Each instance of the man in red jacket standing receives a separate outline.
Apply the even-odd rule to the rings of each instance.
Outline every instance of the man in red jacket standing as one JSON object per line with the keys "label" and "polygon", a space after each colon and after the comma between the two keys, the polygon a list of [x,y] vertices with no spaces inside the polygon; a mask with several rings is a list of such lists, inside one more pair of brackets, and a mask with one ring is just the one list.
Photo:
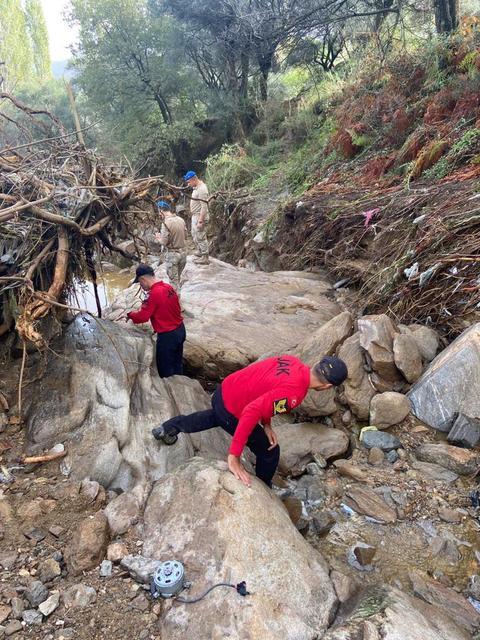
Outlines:
{"label": "man in red jacket standing", "polygon": [[239,459],[246,444],[256,456],[256,475],[269,486],[277,467],[280,453],[276,435],[271,426],[271,418],[278,414],[285,414],[296,408],[304,399],[309,389],[321,390],[340,385],[347,377],[348,373],[345,363],[336,357],[325,357],[311,369],[293,355],[282,355],[257,362],[226,377],[212,396],[212,409],[170,419],[152,431],[154,437],[168,444],[176,443],[178,432],[193,433],[219,426],[233,436],[228,457],[228,465],[231,472],[248,487],[251,482],[250,476]]}
{"label": "man in red jacket standing", "polygon": [[141,264],[137,267],[135,282],[139,284],[144,291],[148,292],[148,297],[139,311],[132,311],[127,314],[128,318],[136,324],[144,323],[150,320],[153,328],[157,334],[156,345],[156,362],[159,375],[162,378],[174,375],[182,375],[183,346],[186,338],[186,334],[179,301],[176,291],[172,286],[156,278],[153,270],[149,265]]}

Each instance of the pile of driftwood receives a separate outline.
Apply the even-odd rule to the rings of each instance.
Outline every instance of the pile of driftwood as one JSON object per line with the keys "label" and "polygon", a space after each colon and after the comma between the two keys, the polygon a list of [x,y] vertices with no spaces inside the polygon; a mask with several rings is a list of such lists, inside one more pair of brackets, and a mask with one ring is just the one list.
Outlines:
{"label": "pile of driftwood", "polygon": [[[37,323],[54,309],[65,308],[67,292],[74,281],[91,280],[96,288],[95,257],[105,252],[118,252],[129,259],[138,260],[143,253],[136,234],[139,219],[154,215],[154,202],[159,192],[176,191],[158,177],[136,178],[123,167],[105,164],[93,151],[87,149],[75,110],[76,131],[69,134],[55,116],[44,110],[31,109],[9,94],[0,92],[0,336],[15,328],[22,339],[42,347],[43,339]],[[136,255],[126,253],[115,243],[124,238],[133,238]]]}

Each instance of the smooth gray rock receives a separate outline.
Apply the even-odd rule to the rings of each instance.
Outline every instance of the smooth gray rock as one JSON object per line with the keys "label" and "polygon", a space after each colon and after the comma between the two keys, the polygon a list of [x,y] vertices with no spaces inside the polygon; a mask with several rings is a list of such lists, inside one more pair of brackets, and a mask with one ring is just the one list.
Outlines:
{"label": "smooth gray rock", "polygon": [[368,449],[375,447],[387,452],[401,447],[401,442],[395,435],[382,431],[365,431],[363,435],[361,442]]}
{"label": "smooth gray rock", "polygon": [[[169,558],[174,547],[176,556],[185,560],[187,576],[193,576],[197,592],[218,581],[244,579],[255,588],[255,596],[239,602],[234,593],[230,594],[216,590],[197,608],[188,605],[171,607],[162,617],[160,628],[162,637],[172,640],[183,640],[190,637],[200,640],[212,640],[212,629],[220,629],[220,637],[295,640],[322,637],[331,621],[337,606],[337,599],[329,575],[329,568],[320,554],[306,542],[293,525],[285,508],[266,486],[256,478],[252,478],[252,486],[247,488],[229,473],[224,462],[209,462],[195,457],[188,464],[155,483],[145,510],[144,553],[155,558]],[[300,580],[288,579],[293,576],[301,576]],[[263,563],[259,558],[269,559]]]}
{"label": "smooth gray rock", "polygon": [[433,428],[448,433],[457,415],[462,413],[471,416],[480,416],[480,323],[477,323],[461,334],[453,343],[437,356],[423,375],[408,393],[414,415]]}
{"label": "smooth gray rock", "polygon": [[181,376],[159,379],[154,363],[154,343],[149,334],[134,326],[78,315],[54,343],[43,375],[33,393],[25,394],[28,452],[35,452],[61,442],[67,442],[68,455],[62,461],[62,472],[78,480],[90,479],[81,488],[91,500],[97,489],[95,481],[106,487],[126,491],[138,484],[157,479],[189,458],[198,450],[210,452],[212,456],[227,456],[229,437],[219,428],[194,437],[182,435],[175,446],[168,447],[155,440],[150,433],[153,427],[173,416],[206,409],[210,406],[210,399],[197,381]]}

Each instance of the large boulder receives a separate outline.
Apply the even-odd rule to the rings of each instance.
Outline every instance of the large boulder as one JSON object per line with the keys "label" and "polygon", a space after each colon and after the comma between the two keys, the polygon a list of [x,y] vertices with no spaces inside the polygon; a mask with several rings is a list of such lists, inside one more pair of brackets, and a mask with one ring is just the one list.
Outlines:
{"label": "large boulder", "polygon": [[449,431],[459,413],[472,417],[480,417],[480,323],[477,323],[464,332],[446,349],[438,355],[424,374],[408,393],[414,415],[433,428],[445,432]]}
{"label": "large boulder", "polygon": [[44,374],[35,385],[35,392],[25,394],[28,450],[33,452],[59,443],[65,443],[67,455],[62,465],[63,472],[77,479],[90,478],[109,488],[128,490],[138,483],[155,480],[185,461],[197,451],[215,452],[221,457],[226,455],[228,438],[219,428],[197,436],[195,440],[182,434],[174,447],[168,447],[157,442],[151,435],[152,428],[172,416],[208,408],[210,400],[198,382],[181,376],[161,380],[155,370],[153,343],[149,335],[132,327],[79,314],[67,328],[63,336],[54,343]]}
{"label": "large boulder", "polygon": [[266,353],[282,353],[294,349],[322,325],[340,312],[338,305],[327,295],[333,290],[326,280],[317,275],[300,272],[252,272],[234,267],[212,258],[208,267],[200,267],[189,261],[183,275],[184,282],[181,290],[182,300],[186,313],[187,341],[185,347],[185,358],[191,368],[215,379],[222,378],[234,371],[251,363]]}
{"label": "large boulder", "polygon": [[[293,351],[301,360],[311,367],[325,355],[334,355],[338,347],[351,335],[353,328],[353,318],[349,312],[342,312],[327,322],[311,335]],[[335,398],[335,388],[321,391],[310,390],[302,403],[301,410],[310,416],[323,416],[332,414],[336,411]]]}
{"label": "large boulder", "polygon": [[376,587],[366,589],[358,599],[356,605],[351,612],[347,621],[335,627],[324,635],[322,640],[380,640],[447,640],[470,640],[472,635],[456,624],[450,615],[450,611],[427,603],[420,599],[407,594],[393,587]]}
{"label": "large boulder", "polygon": [[397,383],[401,378],[395,364],[395,360],[393,350],[393,343],[397,330],[392,320],[385,314],[379,315],[367,315],[358,319],[358,327],[360,335],[360,345],[365,351],[372,367],[373,371],[377,373],[381,380],[390,385]]}
{"label": "large boulder", "polygon": [[276,429],[280,447],[280,457],[279,470],[285,474],[299,475],[303,473],[308,463],[314,460],[314,455],[319,454],[327,460],[342,455],[349,447],[349,438],[344,432],[338,429],[329,428],[323,425],[308,423],[300,424],[285,424]]}
{"label": "large boulder", "polygon": [[422,357],[416,341],[412,335],[406,334],[398,334],[394,337],[393,346],[394,359],[396,367],[400,370],[403,375],[408,382],[413,383],[421,376],[423,370]]}
{"label": "large boulder", "polygon": [[193,582],[189,598],[218,582],[236,583],[245,580],[253,595],[242,599],[234,590],[216,589],[198,606],[175,603],[165,611],[160,623],[161,636],[170,640],[226,638],[251,638],[257,640],[311,640],[323,636],[335,613],[337,600],[327,566],[321,555],[306,542],[292,524],[285,508],[264,484],[253,477],[251,488],[246,488],[227,471],[224,463],[195,458],[186,465],[156,482],[147,503],[144,519],[144,555],[163,561],[175,557],[185,564],[187,579]]}
{"label": "large boulder", "polygon": [[345,340],[338,352],[338,357],[345,361],[347,366],[349,375],[344,384],[345,399],[352,411],[359,419],[364,420],[369,419],[370,403],[376,392],[370,381],[365,365],[364,353],[360,345],[360,334],[357,332]]}

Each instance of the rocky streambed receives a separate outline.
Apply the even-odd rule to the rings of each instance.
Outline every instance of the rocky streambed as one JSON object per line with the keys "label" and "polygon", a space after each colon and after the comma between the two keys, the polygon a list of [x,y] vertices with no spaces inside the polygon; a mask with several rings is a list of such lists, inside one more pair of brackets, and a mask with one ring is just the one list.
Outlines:
{"label": "rocky streambed", "polygon": [[[470,496],[477,489],[478,448],[459,447],[453,432],[461,415],[471,419],[461,432],[474,438],[477,391],[478,328],[474,327],[444,351],[435,331],[421,326],[400,327],[386,316],[367,316],[358,320],[340,307],[326,278],[296,272],[254,273],[215,261],[208,267],[188,266],[182,291],[189,340],[185,355],[190,370],[213,381],[264,355],[289,351],[312,363],[320,354],[337,353],[347,361],[351,377],[339,394],[310,395],[301,411],[276,423],[282,454],[273,492],[254,479],[251,489],[244,488],[225,468],[228,439],[219,429],[195,436],[182,435],[172,448],[152,440],[151,428],[168,417],[208,407],[208,394],[196,380],[182,376],[160,381],[155,374],[151,330],[127,326],[120,318],[135,300],[137,288],[127,289],[111,306],[104,321],[80,315],[65,325],[46,359],[33,355],[28,359],[24,394],[25,430],[14,421],[16,397],[5,381],[18,375],[18,360],[11,364],[2,387],[11,407],[3,414],[0,510],[0,637],[63,638],[219,639],[354,640],[451,640],[475,638],[480,626],[480,571],[479,514]],[[252,595],[242,598],[232,589],[218,589],[196,604],[152,600],[146,587],[155,563],[174,557],[184,563],[194,596],[216,582],[245,580]],[[25,452],[36,453],[64,445],[66,457],[43,465],[20,465],[17,460]]]}

